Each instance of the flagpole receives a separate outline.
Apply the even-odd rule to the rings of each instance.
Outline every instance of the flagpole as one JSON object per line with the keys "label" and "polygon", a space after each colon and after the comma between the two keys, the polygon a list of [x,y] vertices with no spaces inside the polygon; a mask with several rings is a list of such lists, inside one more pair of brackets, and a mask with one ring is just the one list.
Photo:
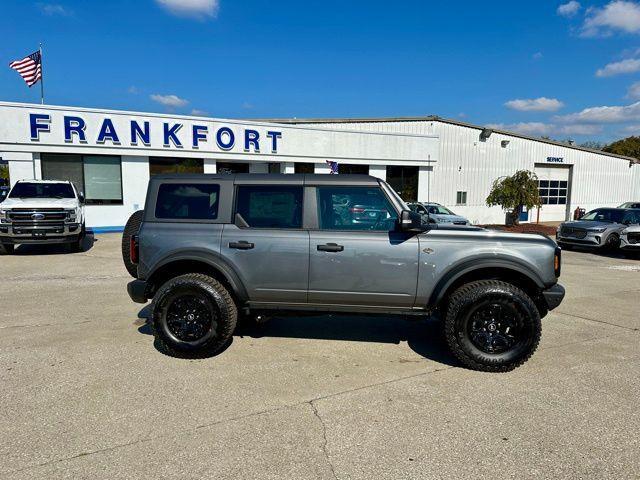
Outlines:
{"label": "flagpole", "polygon": [[40,80],[41,86],[41,104],[44,105],[44,89],[43,80],[44,74],[43,69],[44,71],[43,64],[42,47],[42,43],[40,43],[40,49],[39,47],[40,57],[41,76]]}

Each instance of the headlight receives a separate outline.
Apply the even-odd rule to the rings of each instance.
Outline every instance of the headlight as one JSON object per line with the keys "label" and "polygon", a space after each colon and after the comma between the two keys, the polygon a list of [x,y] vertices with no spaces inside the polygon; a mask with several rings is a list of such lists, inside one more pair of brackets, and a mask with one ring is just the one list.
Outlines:
{"label": "headlight", "polygon": [[8,223],[8,210],[6,210],[0,209],[0,222],[3,223]]}
{"label": "headlight", "polygon": [[589,231],[593,233],[601,233],[605,232],[606,228],[596,228],[594,229],[590,229]]}
{"label": "headlight", "polygon": [[629,233],[629,229],[627,228],[626,228],[620,233],[623,235],[627,235]]}

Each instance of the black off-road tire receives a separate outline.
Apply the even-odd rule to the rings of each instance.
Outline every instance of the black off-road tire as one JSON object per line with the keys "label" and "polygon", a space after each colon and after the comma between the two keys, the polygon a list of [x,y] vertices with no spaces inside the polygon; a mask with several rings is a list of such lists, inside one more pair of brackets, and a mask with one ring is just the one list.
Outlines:
{"label": "black off-road tire", "polygon": [[[213,356],[226,346],[236,327],[238,316],[237,307],[231,295],[221,283],[209,276],[202,274],[186,274],[174,278],[163,284],[153,298],[152,323],[156,344],[159,350],[171,356],[186,358],[201,358]],[[209,308],[213,315],[210,327],[202,339],[195,341],[183,341],[173,332],[167,319],[167,315],[174,302],[179,298],[193,298],[194,295],[201,303]]]}
{"label": "black off-road tire", "polygon": [[138,232],[143,219],[144,210],[140,210],[133,213],[129,218],[124,228],[121,243],[122,258],[126,269],[132,277],[137,278],[137,266],[130,261],[130,239],[132,235],[136,235]]}
{"label": "black off-road tire", "polygon": [[[447,344],[454,355],[464,366],[474,370],[489,372],[508,372],[520,366],[528,360],[535,351],[539,343],[541,335],[541,321],[539,312],[534,302],[524,291],[509,283],[496,280],[488,280],[468,283],[459,288],[450,296],[444,322],[444,332]],[[518,320],[521,324],[521,339],[512,348],[501,353],[487,353],[476,346],[471,339],[469,327],[474,312],[487,302],[496,303],[512,309],[518,314]]]}
{"label": "black off-road tire", "polygon": [[13,244],[1,244],[0,247],[0,251],[2,251],[7,255],[11,255],[14,253],[15,249],[15,245]]}

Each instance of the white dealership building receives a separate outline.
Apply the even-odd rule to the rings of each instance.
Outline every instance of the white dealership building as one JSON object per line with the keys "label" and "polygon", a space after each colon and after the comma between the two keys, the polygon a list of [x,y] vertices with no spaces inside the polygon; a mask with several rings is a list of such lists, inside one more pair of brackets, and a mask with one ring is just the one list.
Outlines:
{"label": "white dealership building", "polygon": [[234,172],[265,173],[330,173],[327,161],[337,162],[339,173],[366,173],[388,181],[407,200],[438,202],[479,224],[504,222],[504,212],[498,207],[488,208],[484,202],[495,179],[524,169],[534,171],[538,175],[543,206],[525,214],[529,221],[558,221],[568,219],[576,208],[613,207],[627,201],[640,201],[640,164],[637,160],[550,141],[435,117],[306,120],[300,119],[237,120],[0,102],[0,159],[9,166],[11,183],[24,179],[71,179],[86,197],[87,226],[106,229],[122,227],[131,213],[144,207],[147,182],[152,174],[177,172],[225,173]]}

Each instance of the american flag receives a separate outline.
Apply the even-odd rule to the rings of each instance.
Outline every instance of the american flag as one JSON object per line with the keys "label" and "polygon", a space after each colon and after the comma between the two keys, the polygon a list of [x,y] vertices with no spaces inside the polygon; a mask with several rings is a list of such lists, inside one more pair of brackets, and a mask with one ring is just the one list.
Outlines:
{"label": "american flag", "polygon": [[9,65],[12,69],[16,70],[25,81],[29,87],[30,87],[37,83],[42,77],[42,72],[41,55],[40,51],[37,51],[20,60],[16,60]]}
{"label": "american flag", "polygon": [[326,160],[326,162],[330,169],[330,174],[338,174],[338,163],[334,161]]}

